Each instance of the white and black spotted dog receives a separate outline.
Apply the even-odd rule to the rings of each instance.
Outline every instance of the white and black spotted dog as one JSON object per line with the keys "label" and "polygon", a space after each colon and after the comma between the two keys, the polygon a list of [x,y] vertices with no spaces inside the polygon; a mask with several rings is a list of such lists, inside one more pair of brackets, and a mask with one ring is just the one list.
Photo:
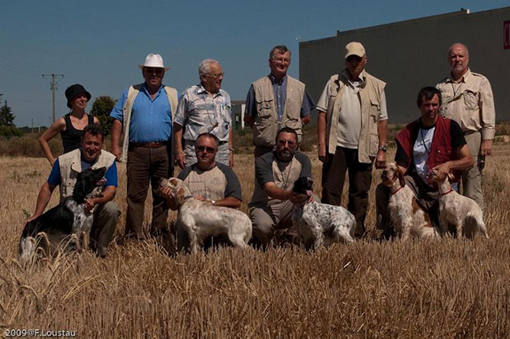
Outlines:
{"label": "white and black spotted dog", "polygon": [[[249,217],[241,211],[226,207],[214,206],[210,203],[194,198],[189,189],[183,181],[177,178],[172,178],[168,179],[162,179],[160,183],[160,187],[169,187],[176,202],[179,207],[177,222],[178,242],[182,241],[178,234],[184,231],[189,237],[189,246],[192,253],[197,253],[204,245],[205,239],[212,236],[226,235],[231,244],[237,247],[247,248],[252,235],[252,223]],[[180,248],[183,248],[182,244],[178,244]]]}
{"label": "white and black spotted dog", "polygon": [[329,245],[336,242],[350,243],[354,241],[353,237],[356,224],[355,216],[343,207],[319,203],[313,200],[313,182],[311,178],[307,177],[301,177],[295,182],[293,190],[294,193],[307,195],[308,199],[301,205],[296,204],[294,208],[293,217],[293,224],[306,247],[312,245],[316,249]]}
{"label": "white and black spotted dog", "polygon": [[25,263],[31,260],[37,252],[37,248],[42,248],[47,256],[53,248],[61,248],[65,250],[72,249],[80,250],[88,248],[89,235],[93,224],[93,211],[85,211],[85,204],[87,199],[97,197],[101,195],[103,186],[106,181],[104,177],[106,169],[105,167],[97,169],[88,169],[78,174],[72,196],[67,197],[63,202],[49,210],[40,216],[26,224],[23,230],[20,241],[19,250],[21,262]]}

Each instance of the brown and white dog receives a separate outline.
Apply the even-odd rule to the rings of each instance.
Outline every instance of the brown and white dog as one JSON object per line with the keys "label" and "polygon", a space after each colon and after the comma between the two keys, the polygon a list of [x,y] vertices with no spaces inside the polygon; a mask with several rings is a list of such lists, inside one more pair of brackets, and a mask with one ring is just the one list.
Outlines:
{"label": "brown and white dog", "polygon": [[[176,178],[162,179],[160,183],[160,187],[170,187],[173,196],[179,208],[177,220],[177,233],[184,231],[188,234],[191,252],[196,253],[203,247],[205,239],[211,236],[226,235],[231,243],[236,247],[247,248],[252,235],[252,224],[250,218],[243,212],[235,209],[224,207],[214,206],[208,202],[202,201],[193,197],[189,189],[182,180]],[[182,244],[178,244],[180,248]]]}
{"label": "brown and white dog", "polygon": [[410,187],[406,186],[403,173],[398,168],[396,162],[388,162],[381,175],[383,185],[390,187],[390,193],[389,206],[390,218],[395,227],[396,234],[403,240],[407,239],[411,236],[419,238],[438,237],[439,235],[438,230],[432,224],[429,215],[420,207],[414,194]]}
{"label": "brown and white dog", "polygon": [[458,193],[451,187],[450,181],[452,174],[442,180],[439,179],[436,171],[432,170],[430,175],[434,181],[438,184],[440,212],[440,222],[442,233],[446,235],[452,225],[455,229],[457,238],[464,236],[472,239],[478,232],[488,238],[487,228],[483,220],[483,213],[479,205],[473,200]]}

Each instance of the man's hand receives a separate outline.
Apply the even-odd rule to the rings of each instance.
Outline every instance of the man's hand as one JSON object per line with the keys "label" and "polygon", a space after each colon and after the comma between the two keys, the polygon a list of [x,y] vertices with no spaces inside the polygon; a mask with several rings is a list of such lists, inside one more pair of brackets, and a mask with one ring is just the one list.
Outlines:
{"label": "man's hand", "polygon": [[174,196],[170,187],[164,187],[160,189],[159,194],[162,197],[167,200],[173,200],[174,198]]}
{"label": "man's hand", "polygon": [[34,214],[34,215],[30,217],[25,220],[25,225],[39,217],[41,215],[38,215]]}
{"label": "man's hand", "polygon": [[326,149],[325,145],[319,145],[318,148],[318,155],[319,159],[321,162],[326,163],[328,162],[328,153]]}
{"label": "man's hand", "polygon": [[308,196],[304,194],[298,194],[293,192],[289,192],[291,193],[289,199],[292,203],[296,204],[300,204],[308,200]]}
{"label": "man's hand", "polygon": [[482,156],[486,156],[491,155],[492,144],[493,144],[492,140],[488,139],[483,139],[481,145],[481,154]]}
{"label": "man's hand", "polygon": [[377,154],[376,160],[376,164],[375,164],[377,169],[384,169],[386,165],[386,152],[382,151],[384,150],[379,150]]}
{"label": "man's hand", "polygon": [[87,199],[84,207],[87,212],[90,212],[96,205],[97,204],[95,199],[91,198],[88,198],[90,199]]}
{"label": "man's hand", "polygon": [[119,162],[121,161],[122,150],[121,149],[119,146],[119,145],[112,144],[112,149],[111,147],[112,152],[116,157],[116,161]]}
{"label": "man's hand", "polygon": [[440,181],[446,178],[450,172],[451,170],[451,161],[449,161],[442,164],[436,166],[431,170],[435,170]]}
{"label": "man's hand", "polygon": [[185,155],[183,151],[181,150],[177,150],[176,153],[176,161],[178,166],[182,169],[185,167],[186,163]]}

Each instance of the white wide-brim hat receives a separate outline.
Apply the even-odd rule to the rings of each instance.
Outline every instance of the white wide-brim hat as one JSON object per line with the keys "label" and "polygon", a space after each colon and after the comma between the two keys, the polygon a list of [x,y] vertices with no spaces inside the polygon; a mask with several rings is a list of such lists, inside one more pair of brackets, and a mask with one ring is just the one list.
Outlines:
{"label": "white wide-brim hat", "polygon": [[144,67],[162,68],[166,71],[170,70],[170,67],[164,67],[163,59],[160,54],[156,54],[150,53],[152,54],[148,54],[143,65],[139,64],[138,67],[143,70]]}

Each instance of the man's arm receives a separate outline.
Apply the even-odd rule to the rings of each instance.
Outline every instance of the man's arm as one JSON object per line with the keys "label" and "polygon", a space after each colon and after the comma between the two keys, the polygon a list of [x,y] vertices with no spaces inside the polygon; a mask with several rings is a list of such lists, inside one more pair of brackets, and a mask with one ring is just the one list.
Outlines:
{"label": "man's arm", "polygon": [[56,186],[50,184],[46,181],[41,188],[37,199],[35,212],[34,212],[33,216],[28,219],[27,218],[27,222],[32,220],[43,214],[43,213],[47,206],[51,198],[53,192]]}
{"label": "man's arm", "polygon": [[434,167],[438,172],[438,176],[441,180],[446,176],[453,170],[457,170],[461,171],[466,170],[474,166],[474,162],[473,158],[466,143],[457,151],[460,156],[459,160],[448,161],[442,164],[438,165]]}
{"label": "man's arm", "polygon": [[229,147],[229,167],[231,167],[231,169],[234,165],[234,156],[233,137],[233,131],[232,127],[230,127],[229,132],[228,149]]}
{"label": "man's arm", "polygon": [[308,124],[311,120],[311,112],[314,108],[315,110],[315,105],[313,101],[307,92],[305,90],[302,103],[301,110],[300,114],[302,123],[304,125]]}
{"label": "man's arm", "polygon": [[319,110],[317,121],[318,144],[318,152],[319,160],[322,162],[327,162],[327,157],[326,132],[326,112],[320,111]]}
{"label": "man's arm", "polygon": [[379,149],[377,154],[376,161],[376,168],[381,169],[385,167],[386,163],[386,152],[380,149],[381,146],[386,146],[387,144],[388,125],[388,121],[386,120],[379,120],[377,128],[378,128],[379,144]]}
{"label": "man's arm", "polygon": [[246,101],[244,118],[245,124],[249,126],[251,128],[253,128],[255,120],[256,113],[257,107],[256,108],[255,93],[253,87],[253,85],[251,85],[247,95]]}
{"label": "man's arm", "polygon": [[307,197],[305,196],[296,194],[291,191],[278,188],[274,182],[269,182],[265,184],[263,188],[267,195],[272,198],[282,200],[282,201],[289,200],[293,203],[300,203],[304,201]]}
{"label": "man's arm", "polygon": [[175,138],[175,152],[177,165],[182,169],[184,168],[186,164],[185,155],[183,149],[182,141],[183,131],[183,127],[179,124],[174,122],[173,127],[174,134]]}
{"label": "man's arm", "polygon": [[112,137],[111,142],[111,146],[112,152],[116,157],[116,161],[120,161],[122,153],[122,149],[120,147],[120,138],[123,130],[123,126],[121,121],[116,119],[113,119],[113,121],[111,131]]}
{"label": "man's arm", "polygon": [[233,208],[239,208],[241,205],[241,200],[238,199],[230,196],[231,197],[225,197],[224,199],[215,201],[214,206],[219,206]]}
{"label": "man's arm", "polygon": [[114,199],[116,192],[116,187],[114,186],[106,186],[102,194],[102,197],[92,198],[87,199],[85,206],[85,209],[89,211],[93,209],[96,205],[100,204],[104,204]]}
{"label": "man's arm", "polygon": [[480,102],[479,104],[481,112],[482,137],[481,150],[481,155],[485,156],[491,154],[492,144],[492,140],[494,139],[495,131],[495,108],[493,94],[491,86],[488,80],[484,79],[485,80],[482,84],[480,90]]}

